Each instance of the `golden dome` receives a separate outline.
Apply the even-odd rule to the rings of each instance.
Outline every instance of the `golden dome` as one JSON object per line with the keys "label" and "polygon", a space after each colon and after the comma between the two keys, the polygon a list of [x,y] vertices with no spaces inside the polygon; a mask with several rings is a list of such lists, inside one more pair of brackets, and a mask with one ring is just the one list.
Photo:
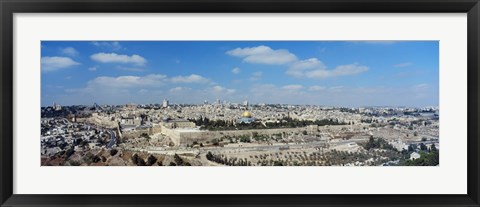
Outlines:
{"label": "golden dome", "polygon": [[249,118],[253,117],[252,116],[252,114],[248,111],[246,111],[242,113],[242,117]]}

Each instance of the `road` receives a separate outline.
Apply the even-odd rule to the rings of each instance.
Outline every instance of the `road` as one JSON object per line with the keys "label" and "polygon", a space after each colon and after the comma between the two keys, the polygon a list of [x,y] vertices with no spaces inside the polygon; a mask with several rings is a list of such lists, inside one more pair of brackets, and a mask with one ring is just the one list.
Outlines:
{"label": "road", "polygon": [[289,149],[310,148],[316,148],[323,147],[328,142],[322,141],[315,141],[317,142],[299,143],[292,143],[280,145],[244,145],[232,147],[216,147],[189,148],[181,148],[175,147],[171,148],[159,147],[145,149],[135,148],[129,148],[130,150],[137,151],[143,151],[151,153],[166,154],[171,155],[175,154],[198,153],[205,153],[209,151],[217,152],[228,151],[240,151],[244,152],[265,151],[280,151],[280,148],[288,147]]}
{"label": "road", "polygon": [[95,125],[87,124],[86,125],[91,127],[92,128],[96,129],[97,131],[101,131],[106,130],[109,134],[111,138],[109,142],[108,142],[106,146],[109,150],[110,149],[117,143],[116,135],[114,131],[109,129],[104,129]]}
{"label": "road", "polygon": [[106,131],[110,134],[111,138],[108,144],[107,143],[107,148],[109,149],[113,147],[116,143],[116,136],[114,132],[112,131],[114,130],[108,130]]}

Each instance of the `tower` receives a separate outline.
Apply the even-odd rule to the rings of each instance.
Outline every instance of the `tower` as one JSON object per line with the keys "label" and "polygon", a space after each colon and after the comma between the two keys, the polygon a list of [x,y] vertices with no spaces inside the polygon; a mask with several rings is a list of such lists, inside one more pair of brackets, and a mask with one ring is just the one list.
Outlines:
{"label": "tower", "polygon": [[56,111],[58,111],[62,109],[61,105],[57,104],[58,103],[53,102],[53,107],[52,108]]}
{"label": "tower", "polygon": [[162,108],[167,108],[169,105],[169,101],[166,99],[164,99],[163,102],[162,106],[164,107]]}

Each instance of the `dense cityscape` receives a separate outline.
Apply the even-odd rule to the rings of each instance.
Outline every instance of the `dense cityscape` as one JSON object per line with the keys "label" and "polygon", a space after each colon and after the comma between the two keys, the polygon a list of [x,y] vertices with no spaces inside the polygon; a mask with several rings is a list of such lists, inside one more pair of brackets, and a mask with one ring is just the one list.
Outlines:
{"label": "dense cityscape", "polygon": [[160,104],[93,105],[63,106],[54,103],[52,106],[42,107],[41,162],[43,166],[167,166],[411,166],[435,166],[439,164],[439,122],[438,107],[413,108],[407,107],[376,107],[342,108],[307,105],[267,104],[231,103],[219,100],[210,103],[206,101],[202,104],[192,105],[170,104],[167,99]]}
{"label": "dense cityscape", "polygon": [[41,166],[439,166],[439,41],[288,41],[234,41],[196,40],[173,41],[57,41],[41,41],[41,117],[40,156]]}

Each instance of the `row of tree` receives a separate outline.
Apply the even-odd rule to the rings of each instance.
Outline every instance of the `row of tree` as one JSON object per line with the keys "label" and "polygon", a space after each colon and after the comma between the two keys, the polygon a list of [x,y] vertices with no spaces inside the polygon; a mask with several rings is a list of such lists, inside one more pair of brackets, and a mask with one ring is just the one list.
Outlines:
{"label": "row of tree", "polygon": [[183,160],[179,155],[175,154],[174,157],[174,162],[170,162],[169,165],[172,166],[191,166],[191,164],[190,163]]}
{"label": "row of tree", "polygon": [[237,157],[229,158],[227,156],[221,155],[216,155],[209,151],[206,155],[206,158],[211,161],[221,164],[231,166],[251,166],[251,162],[246,159],[248,158],[241,159],[235,158]]}
{"label": "row of tree", "polygon": [[211,120],[205,117],[201,117],[197,119],[190,119],[188,120],[194,122],[197,126],[201,126],[200,129],[208,130],[212,131],[219,130],[238,130],[261,129],[265,129],[288,128],[294,128],[305,127],[311,125],[325,126],[326,125],[342,125],[353,124],[351,123],[340,122],[339,120],[335,119],[309,120],[302,120],[294,119],[290,117],[285,117],[278,121],[280,122],[269,122],[265,123],[265,125],[258,121],[247,123],[243,122],[237,123],[233,120]]}
{"label": "row of tree", "polygon": [[134,154],[131,158],[132,162],[136,165],[139,166],[151,166],[157,163],[157,165],[161,165],[160,161],[158,164],[157,161],[158,160],[155,156],[151,155],[148,156],[146,161],[137,154]]}
{"label": "row of tree", "polygon": [[362,145],[366,150],[375,149],[383,149],[395,151],[399,151],[398,150],[382,138],[375,138],[372,136],[370,136],[369,141]]}

